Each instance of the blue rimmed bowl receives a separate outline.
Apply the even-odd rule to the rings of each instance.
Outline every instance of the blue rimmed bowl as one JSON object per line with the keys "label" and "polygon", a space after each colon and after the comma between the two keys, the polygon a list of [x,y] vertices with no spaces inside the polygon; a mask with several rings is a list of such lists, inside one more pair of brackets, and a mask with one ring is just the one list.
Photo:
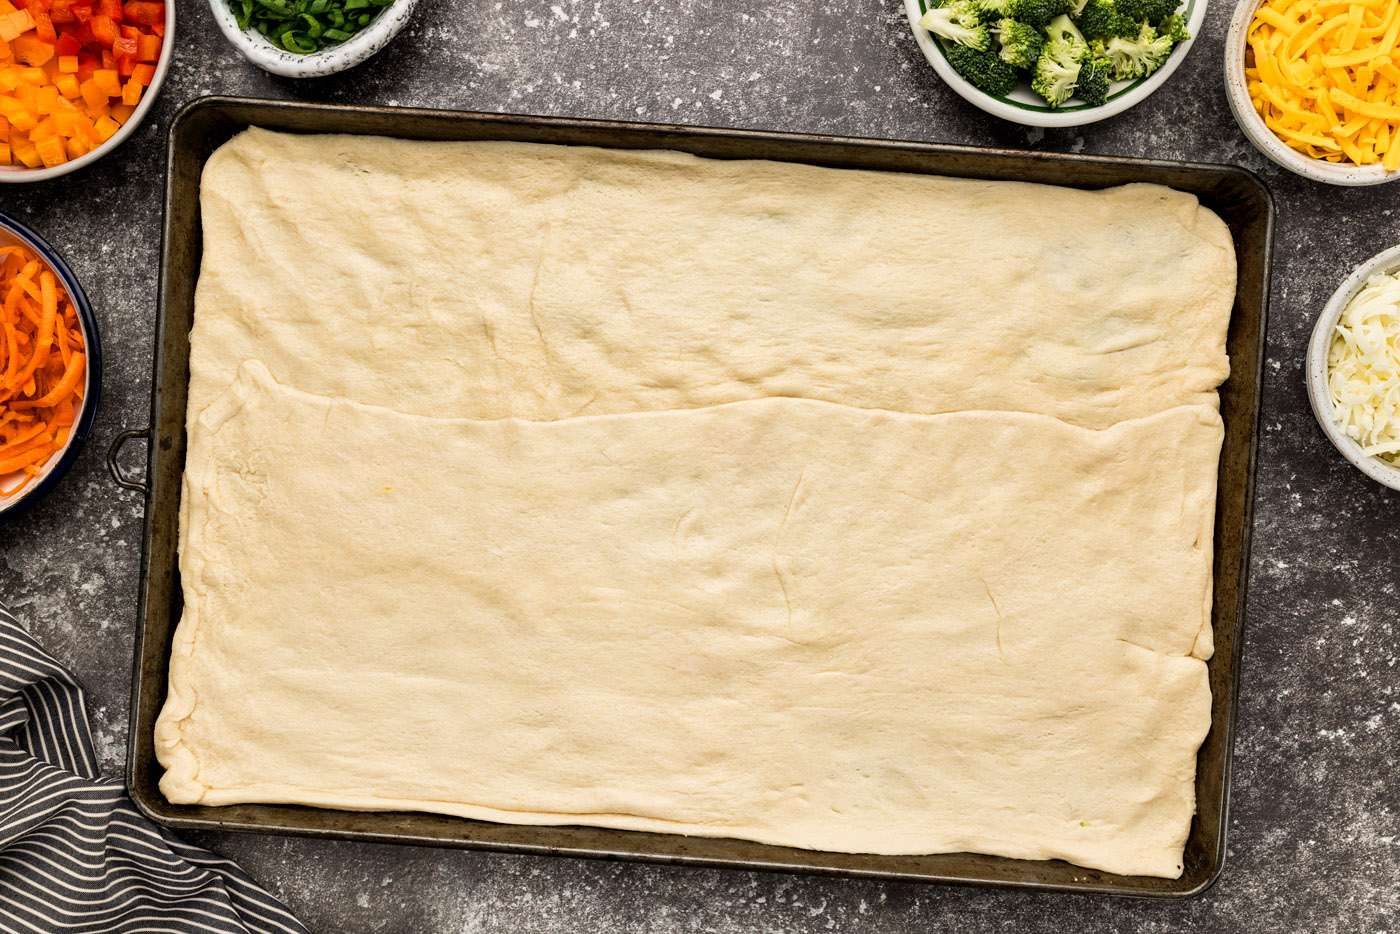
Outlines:
{"label": "blue rimmed bowl", "polygon": [[[96,320],[86,294],[72,271],[53,248],[40,236],[21,223],[0,212],[0,247],[21,244],[30,248],[43,260],[61,283],[74,305],[83,338],[86,357],[86,368],[84,398],[66,445],[46,461],[37,480],[15,497],[0,499],[0,524],[8,522],[51,490],[69,469],[86,441],[94,421],[100,397],[102,361]],[[20,480],[19,473],[0,477],[0,489],[9,490]]]}
{"label": "blue rimmed bowl", "polygon": [[978,89],[956,72],[946,58],[946,41],[917,25],[931,4],[926,0],[905,0],[906,11],[916,42],[926,58],[945,83],[966,100],[984,111],[1007,120],[1025,125],[1048,127],[1072,127],[1096,122],[1122,113],[1148,97],[1167,80],[1184,59],[1202,28],[1208,0],[1186,0],[1182,10],[1191,37],[1174,48],[1167,60],[1156,72],[1144,78],[1114,83],[1105,105],[1090,106],[1074,100],[1057,108],[1051,108],[1044,99],[1032,91],[1028,80],[1023,78],[1008,96],[995,96]]}

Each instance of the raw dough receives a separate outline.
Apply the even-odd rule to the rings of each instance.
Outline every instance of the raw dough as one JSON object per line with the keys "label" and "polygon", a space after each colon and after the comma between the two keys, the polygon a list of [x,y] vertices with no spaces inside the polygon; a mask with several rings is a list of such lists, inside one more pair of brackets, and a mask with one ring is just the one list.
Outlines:
{"label": "raw dough", "polygon": [[1215,390],[1229,372],[1224,343],[1235,287],[1235,258],[1227,227],[1192,196],[1145,184],[1099,191],[824,168],[772,162],[705,160],[682,154],[491,142],[431,143],[368,137],[284,135],[250,128],[209,158],[202,181],[204,248],[191,350],[190,423],[230,383],[241,360],[262,359],[280,382],[305,390],[425,415],[551,419],[577,415],[689,408],[767,396],[793,396],[922,414],[973,409],[1039,412],[1092,428],[1186,404],[1216,404]]}
{"label": "raw dough", "polygon": [[171,693],[156,727],[164,793],[175,803],[293,802],[333,807],[428,810],[508,822],[581,824],[733,837],[841,851],[912,854],[959,850],[1070,861],[1114,872],[1177,876],[1193,810],[1196,751],[1209,727],[1210,562],[1224,342],[1236,277],[1227,228],[1190,196],[1142,184],[1103,192],[572,147],[281,135],[253,129],[210,158],[203,179],[204,250],[193,333],[180,565],[186,604],[171,662]]}
{"label": "raw dough", "polygon": [[1196,752],[1211,723],[1206,667],[1212,521],[1221,421],[1212,405],[1184,406],[1094,432],[1042,415],[979,411],[926,417],[782,397],[705,408],[533,422],[429,419],[283,388],[255,361],[198,420],[189,442],[181,572],[187,600],[171,664],[171,695],[156,727],[164,793],[175,803],[293,802],[347,808],[424,810],[521,823],[568,823],[734,837],[826,850],[907,854],[965,850],[1027,858],[1060,858],[1112,872],[1176,877],[1193,808]]}

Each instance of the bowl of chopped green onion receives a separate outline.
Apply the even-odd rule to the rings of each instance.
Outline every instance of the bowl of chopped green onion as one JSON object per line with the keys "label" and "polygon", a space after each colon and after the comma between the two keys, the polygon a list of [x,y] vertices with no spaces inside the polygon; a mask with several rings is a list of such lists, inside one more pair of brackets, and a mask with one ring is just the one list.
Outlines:
{"label": "bowl of chopped green onion", "polygon": [[959,96],[990,114],[1025,125],[1059,127],[1083,125],[1119,114],[1147,97],[1163,84],[1184,58],[1203,23],[1208,0],[905,0],[906,11],[918,46],[939,75]]}
{"label": "bowl of chopped green onion", "polygon": [[245,58],[266,71],[288,77],[316,77],[332,74],[362,63],[388,44],[408,20],[418,0],[208,0],[221,31]]}

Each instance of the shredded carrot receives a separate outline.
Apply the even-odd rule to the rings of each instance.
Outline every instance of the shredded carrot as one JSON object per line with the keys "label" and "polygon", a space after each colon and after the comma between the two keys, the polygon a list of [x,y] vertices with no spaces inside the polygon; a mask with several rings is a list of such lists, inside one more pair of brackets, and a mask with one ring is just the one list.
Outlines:
{"label": "shredded carrot", "polygon": [[66,445],[82,403],[86,373],[85,345],[74,305],[59,281],[34,252],[24,246],[0,247],[0,354],[4,354],[0,371],[0,498],[14,495],[42,473],[45,464]]}

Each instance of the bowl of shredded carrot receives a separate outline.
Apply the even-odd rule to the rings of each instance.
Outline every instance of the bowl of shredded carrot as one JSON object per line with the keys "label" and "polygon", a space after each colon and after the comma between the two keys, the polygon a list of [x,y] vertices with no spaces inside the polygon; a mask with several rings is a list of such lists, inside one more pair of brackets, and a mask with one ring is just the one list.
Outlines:
{"label": "bowl of shredded carrot", "polygon": [[0,213],[0,362],[0,488],[0,523],[37,500],[67,471],[86,439],[96,411],[100,385],[100,353],[95,319],[86,297],[70,269],[43,239],[21,224]]}
{"label": "bowl of shredded carrot", "polygon": [[1400,0],[1247,0],[1238,6],[1227,37],[1225,64],[1227,98],[1236,120],[1247,138],[1272,161],[1304,177],[1335,185],[1372,185],[1400,178]]}

